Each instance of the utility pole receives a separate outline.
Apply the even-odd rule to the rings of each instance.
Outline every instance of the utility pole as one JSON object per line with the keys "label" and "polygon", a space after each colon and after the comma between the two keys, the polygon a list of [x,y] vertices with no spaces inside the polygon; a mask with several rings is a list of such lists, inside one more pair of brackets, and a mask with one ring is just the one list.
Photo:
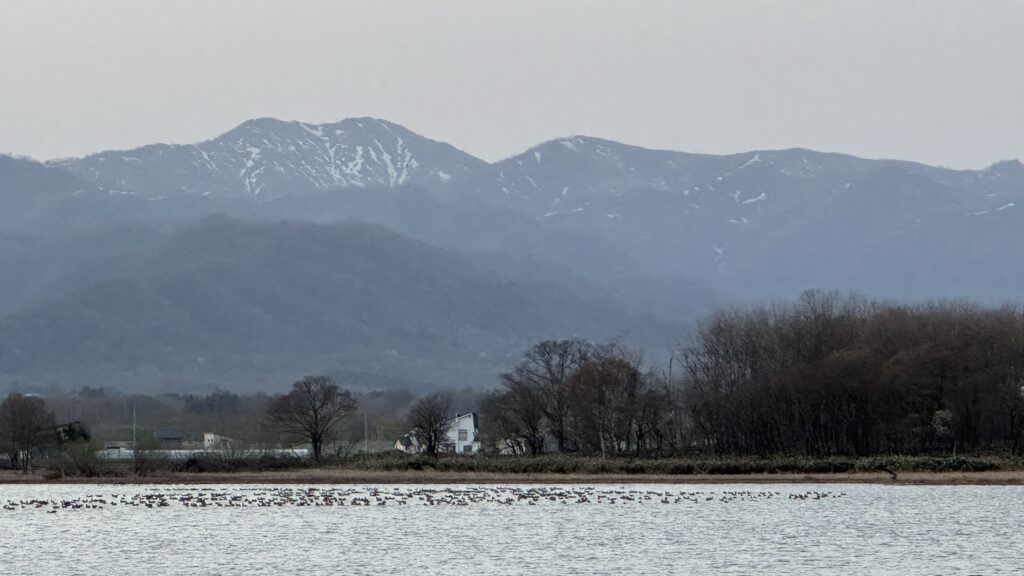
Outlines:
{"label": "utility pole", "polygon": [[675,386],[673,384],[673,377],[672,373],[673,363],[675,361],[678,351],[673,351],[670,358],[669,362],[668,379],[666,389],[670,410],[672,423],[675,430],[673,436],[679,435],[681,427],[677,417],[677,407]]}
{"label": "utility pole", "polygon": [[368,415],[364,413],[364,452],[369,455],[368,431]]}
{"label": "utility pole", "polygon": [[134,456],[136,448],[136,404],[133,398],[133,408],[132,431],[132,451]]}

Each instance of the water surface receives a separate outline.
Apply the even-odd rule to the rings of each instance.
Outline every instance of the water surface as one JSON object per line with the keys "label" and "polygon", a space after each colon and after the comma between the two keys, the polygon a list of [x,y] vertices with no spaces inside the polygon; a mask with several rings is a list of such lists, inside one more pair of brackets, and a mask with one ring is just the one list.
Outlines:
{"label": "water surface", "polygon": [[865,574],[1021,574],[1024,567],[1022,487],[830,485],[730,485],[698,486],[645,484],[612,486],[239,486],[0,485],[0,559],[6,573],[22,575],[87,574],[540,574],[793,574],[834,575]]}

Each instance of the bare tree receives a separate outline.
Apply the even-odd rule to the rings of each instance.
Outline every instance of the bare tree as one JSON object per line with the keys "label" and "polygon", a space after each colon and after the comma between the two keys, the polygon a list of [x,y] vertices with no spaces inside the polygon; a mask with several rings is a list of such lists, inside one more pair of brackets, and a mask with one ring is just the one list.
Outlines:
{"label": "bare tree", "polygon": [[519,454],[537,455],[544,453],[545,439],[545,412],[538,391],[527,385],[507,379],[503,381],[506,389],[493,391],[483,399],[480,409],[486,425],[485,437],[492,448],[500,452]]}
{"label": "bare tree", "polygon": [[320,465],[324,445],[342,421],[356,410],[356,401],[348,390],[340,389],[333,380],[325,376],[308,376],[294,383],[290,392],[273,400],[268,407],[268,417],[281,430],[294,438],[308,441],[311,446],[315,462]]}
{"label": "bare tree", "polygon": [[0,449],[7,453],[13,467],[28,471],[32,452],[56,441],[56,432],[53,414],[47,410],[45,402],[42,398],[15,393],[10,393],[0,405]]}
{"label": "bare tree", "polygon": [[510,390],[529,391],[534,398],[529,399],[543,411],[548,429],[555,440],[556,448],[559,452],[568,451],[569,447],[571,403],[569,397],[569,384],[574,375],[594,352],[591,343],[578,339],[540,342],[524,353],[523,359],[512,372],[502,376],[502,384]]}
{"label": "bare tree", "polygon": [[1008,450],[1015,454],[1024,443],[1024,312],[1015,306],[989,310],[962,300],[919,305],[889,304],[819,292],[807,292],[796,304],[720,312],[702,324],[683,356],[688,375],[683,386],[691,431],[709,451],[745,453],[801,453],[814,455],[930,452],[937,449]]}
{"label": "bare tree", "polygon": [[410,409],[408,420],[412,430],[412,436],[430,457],[436,456],[446,442],[451,422],[451,396],[443,393],[436,393],[419,399]]}
{"label": "bare tree", "polygon": [[[644,387],[643,376],[638,368],[639,358],[613,342],[599,348],[588,361],[577,370],[570,382],[570,393],[575,435],[581,450],[590,453],[599,453],[603,456],[629,451],[637,434],[637,406]],[[646,429],[639,433],[640,441],[645,439]]]}

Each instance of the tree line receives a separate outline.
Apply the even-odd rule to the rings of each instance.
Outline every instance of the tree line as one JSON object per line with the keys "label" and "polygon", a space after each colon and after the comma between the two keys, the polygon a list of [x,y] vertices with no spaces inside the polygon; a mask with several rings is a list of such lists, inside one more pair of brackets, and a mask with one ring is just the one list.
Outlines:
{"label": "tree line", "polygon": [[1019,454],[1024,446],[1024,311],[1016,307],[988,308],[962,301],[920,304],[889,303],[813,290],[794,303],[722,310],[705,319],[668,362],[668,371],[646,366],[640,353],[615,342],[599,344],[579,339],[543,341],[528,349],[515,367],[500,377],[499,386],[481,395],[470,389],[419,397],[407,391],[351,392],[324,375],[301,378],[286,394],[241,396],[224,391],[206,395],[123,396],[89,388],[49,398],[11,393],[0,405],[0,449],[12,464],[25,468],[33,450],[54,444],[55,423],[78,420],[91,424],[104,438],[125,437],[129,418],[137,412],[147,421],[182,426],[193,432],[212,430],[265,446],[307,444],[315,461],[346,454],[365,435],[373,417],[377,436],[391,440],[408,431],[431,456],[442,450],[452,412],[479,409],[483,447],[491,453],[534,455],[550,453],[635,457],[684,454],[803,455],[807,456],[944,453],[994,451]]}
{"label": "tree line", "polygon": [[152,433],[158,428],[172,428],[194,439],[209,430],[230,438],[237,449],[257,454],[263,448],[306,446],[315,464],[343,458],[372,437],[390,444],[400,435],[410,431],[430,455],[436,456],[446,441],[447,429],[454,407],[474,409],[476,392],[470,388],[418,397],[406,390],[355,392],[338,385],[330,376],[319,375],[300,378],[284,394],[270,395],[263,393],[241,395],[221,390],[208,394],[125,395],[87,386],[74,392],[44,396],[11,392],[0,403],[0,463],[27,471],[34,460],[46,459],[71,449],[93,453],[112,440],[124,445],[128,438],[134,455],[151,455],[162,446]]}
{"label": "tree line", "polygon": [[796,304],[719,312],[702,324],[682,354],[686,371],[681,398],[694,445],[710,452],[769,454],[773,453],[834,454],[917,453],[938,450],[996,450],[1018,453],[1024,445],[1024,313],[1017,307],[985,308],[965,301],[911,305],[886,303],[822,292],[806,292]]}
{"label": "tree line", "polygon": [[[407,390],[347,391],[327,376],[302,377],[286,394],[240,394],[222,390],[204,394],[127,394],[101,388],[84,387],[71,391],[52,391],[39,395],[14,392],[0,397],[0,467],[28,468],[31,462],[54,456],[67,449],[69,441],[85,441],[93,452],[107,445],[129,445],[143,453],[162,448],[154,432],[161,429],[172,429],[197,443],[203,432],[213,432],[233,439],[232,446],[253,450],[315,444],[320,456],[336,458],[367,441],[390,441],[408,430],[405,415],[419,396]],[[339,402],[342,415],[338,418],[322,412],[315,413],[314,434],[296,433],[302,427],[284,417],[290,412],[301,418],[303,401],[317,401],[316,397],[294,402],[296,384],[308,393],[323,393],[332,407]],[[459,405],[474,405],[474,390],[453,391]]]}
{"label": "tree line", "polygon": [[962,301],[913,305],[888,303],[810,290],[795,303],[720,311],[705,320],[671,358],[668,373],[643,367],[639,355],[617,344],[597,345],[579,340],[547,341],[534,346],[481,404],[487,443],[493,451],[532,455],[562,451],[592,455],[717,454],[795,454],[815,456],[972,451],[1004,451],[1016,454],[1024,447],[1024,313],[1017,307],[988,308]]}

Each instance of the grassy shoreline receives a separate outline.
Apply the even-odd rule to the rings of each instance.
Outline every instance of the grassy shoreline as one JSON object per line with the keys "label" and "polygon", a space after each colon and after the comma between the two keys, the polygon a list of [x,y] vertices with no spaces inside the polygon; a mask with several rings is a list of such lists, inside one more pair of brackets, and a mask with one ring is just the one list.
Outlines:
{"label": "grassy shoreline", "polygon": [[894,477],[887,473],[868,472],[820,473],[734,474],[707,475],[547,473],[519,474],[475,472],[401,471],[373,471],[343,468],[311,468],[285,471],[201,472],[163,472],[145,476],[120,476],[47,478],[40,474],[23,474],[11,471],[0,472],[0,485],[35,484],[69,485],[82,484],[120,485],[279,484],[675,484],[679,485],[752,484],[877,484],[912,486],[917,485],[1024,485],[1024,471],[948,472],[904,472]]}
{"label": "grassy shoreline", "polygon": [[498,456],[424,458],[395,452],[352,457],[316,468],[304,460],[275,458],[260,460],[209,458],[174,461],[154,459],[135,462],[116,462],[93,460],[73,465],[67,461],[45,466],[32,475],[0,470],[0,484],[28,483],[177,484],[255,484],[268,483],[329,484],[486,483],[546,483],[613,484],[630,483],[706,484],[723,483],[825,483],[946,484],[983,484],[1024,485],[1024,457],[1003,454],[945,455],[901,455],[812,457],[779,455],[770,457],[732,456],[702,456],[651,458],[603,458],[568,455],[546,455],[533,458]]}

